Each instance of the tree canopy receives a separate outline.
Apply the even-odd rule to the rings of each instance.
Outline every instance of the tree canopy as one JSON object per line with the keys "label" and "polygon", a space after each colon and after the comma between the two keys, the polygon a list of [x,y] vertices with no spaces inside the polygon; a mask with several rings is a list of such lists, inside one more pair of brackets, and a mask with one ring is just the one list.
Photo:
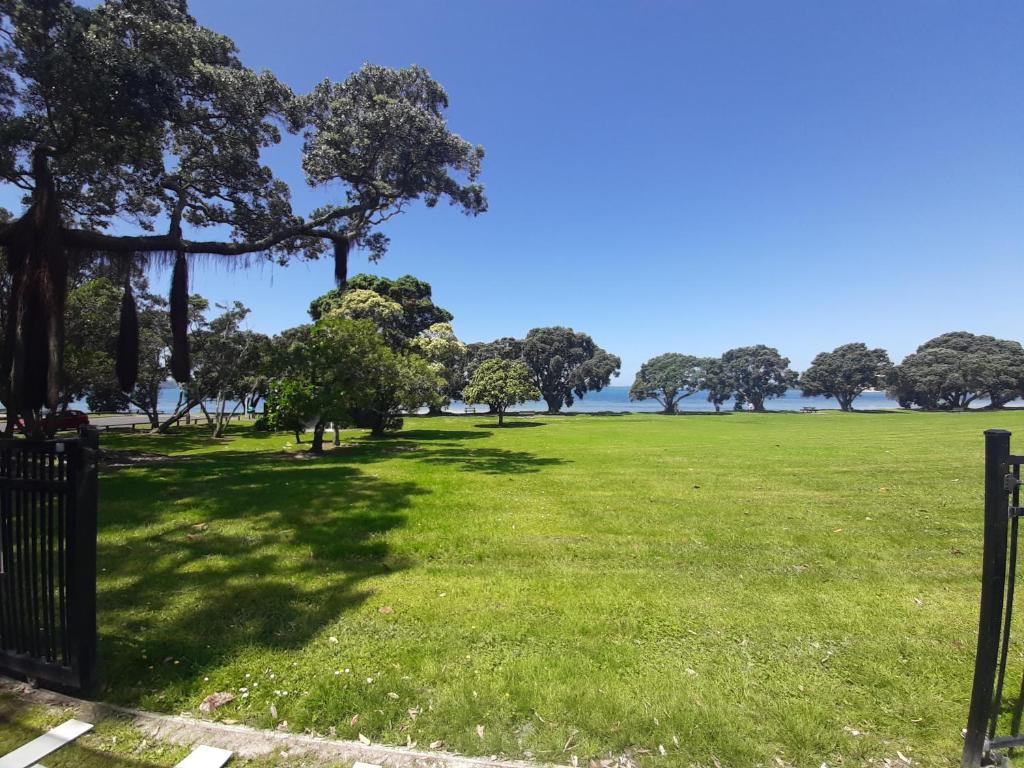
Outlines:
{"label": "tree canopy", "polygon": [[596,344],[590,336],[565,327],[546,327],[531,329],[522,343],[522,360],[530,371],[532,380],[548,406],[549,412],[556,413],[564,406],[569,408],[576,398],[583,398],[588,391],[599,391],[610,383],[611,377],[618,374],[622,362],[617,356],[610,354]]}
{"label": "tree canopy", "polygon": [[[177,285],[185,285],[189,254],[208,254],[232,257],[256,254],[283,263],[298,255],[311,259],[333,250],[337,282],[344,284],[350,247],[362,247],[376,260],[386,251],[387,238],[376,228],[418,200],[430,208],[445,200],[474,216],[488,207],[478,179],[484,151],[451,131],[446,121],[447,93],[424,69],[414,66],[398,70],[367,64],[342,82],[323,81],[306,94],[296,94],[269,72],[255,72],[243,64],[231,39],[198,25],[182,0],[108,0],[87,8],[66,0],[11,0],[0,5],[0,181],[23,190],[26,210],[18,220],[0,226],[0,239],[12,277],[4,374],[10,378],[15,411],[32,411],[58,400],[69,251],[129,260],[173,259]],[[283,131],[302,134],[301,166],[308,184],[331,190],[331,202],[303,215],[292,208],[290,190],[262,161],[262,151],[279,142]],[[186,324],[187,294],[171,291],[171,318],[179,332]],[[106,231],[113,221],[136,223],[136,233],[114,235]],[[205,227],[227,230],[226,240],[196,237]],[[183,355],[181,331],[174,336],[176,357]]]}
{"label": "tree canopy", "polygon": [[882,349],[869,349],[865,344],[857,342],[842,345],[830,352],[819,353],[812,362],[810,367],[800,376],[799,384],[804,396],[821,396],[835,398],[843,411],[850,411],[854,400],[866,390],[884,385],[892,365],[887,352]]}
{"label": "tree canopy", "polygon": [[540,392],[531,381],[530,370],[521,362],[497,358],[493,358],[483,362],[477,367],[469,384],[465,386],[464,397],[467,403],[486,403],[492,411],[497,413],[499,426],[503,425],[504,416],[508,408],[517,404],[540,398]]}
{"label": "tree canopy", "polygon": [[711,361],[698,357],[676,353],[666,353],[650,359],[641,365],[629,393],[630,399],[639,401],[652,398],[661,404],[666,414],[676,413],[679,401],[705,388]]}
{"label": "tree canopy", "polygon": [[797,374],[789,368],[789,359],[781,356],[777,349],[762,344],[731,349],[722,355],[722,364],[736,397],[750,403],[756,411],[764,411],[764,399],[783,396],[788,389],[797,383]]}
{"label": "tree canopy", "polygon": [[408,274],[396,279],[364,274],[360,274],[349,279],[344,289],[334,289],[314,300],[310,305],[309,312],[314,322],[323,315],[342,306],[346,301],[346,296],[349,292],[362,291],[371,292],[398,306],[401,313],[394,319],[394,327],[403,339],[410,340],[437,323],[450,323],[454,316],[450,312],[433,304],[431,285]]}
{"label": "tree canopy", "polygon": [[890,374],[888,392],[905,407],[914,406],[937,409],[964,409],[980,398],[988,398],[992,407],[1001,407],[1024,392],[1024,349],[1019,342],[959,331],[941,335],[919,346],[916,352],[909,355]]}

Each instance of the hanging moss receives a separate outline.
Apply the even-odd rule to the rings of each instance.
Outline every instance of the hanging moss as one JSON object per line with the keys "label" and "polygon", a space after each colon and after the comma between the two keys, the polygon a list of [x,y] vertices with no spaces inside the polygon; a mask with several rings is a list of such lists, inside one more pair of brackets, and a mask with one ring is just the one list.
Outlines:
{"label": "hanging moss", "polygon": [[120,307],[119,328],[115,369],[118,382],[122,391],[127,393],[133,390],[137,381],[139,354],[139,326],[137,306],[131,285],[130,272],[125,281],[125,286]]}
{"label": "hanging moss", "polygon": [[174,379],[179,383],[185,383],[191,380],[191,368],[188,338],[188,264],[184,253],[180,252],[176,255],[172,276],[169,304],[170,320],[172,333],[171,372]]}
{"label": "hanging moss", "polygon": [[333,240],[334,254],[334,272],[337,288],[344,290],[347,280],[348,255],[350,248],[350,240],[346,237],[340,237]]}

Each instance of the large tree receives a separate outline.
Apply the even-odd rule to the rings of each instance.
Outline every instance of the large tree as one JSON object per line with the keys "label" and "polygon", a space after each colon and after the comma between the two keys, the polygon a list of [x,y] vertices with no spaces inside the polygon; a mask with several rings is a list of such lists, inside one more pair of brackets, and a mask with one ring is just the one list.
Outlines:
{"label": "large tree", "polygon": [[795,386],[798,378],[796,373],[789,368],[789,359],[780,355],[777,349],[762,344],[731,349],[722,355],[723,367],[738,401],[749,402],[755,411],[761,412],[765,410],[764,401],[769,398],[783,396],[789,388]]}
{"label": "large tree", "polygon": [[706,359],[678,353],[666,353],[652,358],[641,365],[629,393],[630,400],[640,401],[652,398],[662,405],[665,414],[676,414],[679,401],[705,388],[710,364]]}
{"label": "large tree", "polygon": [[921,345],[916,352],[909,355],[890,374],[888,392],[904,407],[915,406],[928,409],[964,409],[980,398],[988,398],[992,407],[998,408],[1020,396],[1024,388],[1024,349],[1019,342],[960,331],[941,335]]}
{"label": "large tree", "polygon": [[844,344],[829,352],[819,353],[812,362],[810,367],[800,376],[799,385],[804,396],[821,396],[835,398],[843,411],[850,411],[855,399],[866,390],[884,385],[892,365],[885,349],[870,349],[862,342]]}
{"label": "large tree", "polygon": [[[69,254],[100,254],[125,261],[167,260],[174,265],[170,305],[174,344],[173,368],[179,383],[187,379],[187,274],[189,261],[195,253],[234,258],[254,254],[283,263],[298,254],[312,259],[333,250],[337,282],[345,284],[349,248],[362,246],[375,260],[386,250],[387,238],[375,228],[419,200],[430,207],[445,199],[472,215],[487,209],[478,178],[483,151],[452,132],[446,123],[447,93],[421,67],[394,70],[368,64],[341,83],[326,80],[299,96],[268,72],[256,72],[243,65],[231,40],[197,24],[183,0],[107,0],[90,9],[66,0],[6,0],[0,10],[0,181],[24,191],[25,211],[14,223],[0,226],[0,240],[11,274],[8,333],[0,375],[10,379],[9,408],[34,424],[40,407],[58,404]],[[292,209],[289,189],[261,160],[261,151],[280,141],[282,129],[303,135],[301,165],[308,184],[332,190],[332,201],[304,216]],[[138,224],[137,233],[115,235],[106,231],[114,220]],[[225,240],[204,240],[195,234],[207,226],[231,232]],[[133,359],[133,343],[123,343],[124,358]]]}
{"label": "large tree", "polygon": [[576,397],[582,399],[588,391],[599,391],[610,383],[612,376],[618,375],[621,363],[618,357],[607,352],[596,344],[590,336],[565,327],[545,327],[530,330],[522,344],[522,359],[530,371],[533,382],[547,404],[550,413],[557,413],[563,406],[571,407]]}

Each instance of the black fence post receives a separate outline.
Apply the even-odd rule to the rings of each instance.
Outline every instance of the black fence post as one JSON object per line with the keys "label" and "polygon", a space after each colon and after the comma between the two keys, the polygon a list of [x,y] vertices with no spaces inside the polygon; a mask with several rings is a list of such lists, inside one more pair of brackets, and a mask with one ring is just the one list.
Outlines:
{"label": "black fence post", "polygon": [[1011,433],[1005,430],[992,429],[985,432],[985,501],[981,600],[975,670],[961,768],[978,768],[983,758],[990,720],[998,715],[999,702],[993,702],[994,684],[997,668],[1006,574],[1008,503],[1009,490],[1006,485]]}
{"label": "black fence post", "polygon": [[99,436],[96,428],[84,427],[79,430],[78,451],[78,466],[75,479],[73,532],[71,540],[75,557],[71,583],[71,639],[78,671],[79,687],[82,691],[89,691],[95,682],[97,626],[96,618],[97,600],[97,578],[96,558],[97,544],[98,468]]}

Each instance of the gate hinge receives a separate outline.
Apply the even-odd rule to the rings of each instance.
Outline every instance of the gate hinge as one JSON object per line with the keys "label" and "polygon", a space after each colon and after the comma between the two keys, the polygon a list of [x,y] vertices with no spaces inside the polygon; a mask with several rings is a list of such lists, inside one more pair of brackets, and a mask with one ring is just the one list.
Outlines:
{"label": "gate hinge", "polygon": [[1004,474],[1004,491],[1011,492],[1022,485],[1022,480],[1011,473]]}
{"label": "gate hinge", "polygon": [[1008,519],[1024,517],[1024,507],[1019,507],[1009,506],[1007,509],[1007,515]]}

